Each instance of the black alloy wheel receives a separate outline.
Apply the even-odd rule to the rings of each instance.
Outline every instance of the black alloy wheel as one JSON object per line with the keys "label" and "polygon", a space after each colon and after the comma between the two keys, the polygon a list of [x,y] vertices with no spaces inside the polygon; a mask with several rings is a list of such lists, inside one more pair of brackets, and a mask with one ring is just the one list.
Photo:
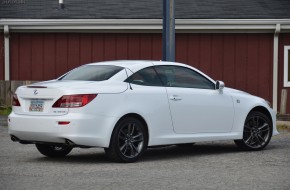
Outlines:
{"label": "black alloy wheel", "polygon": [[70,153],[72,149],[73,148],[65,145],[54,145],[40,144],[36,144],[36,147],[40,153],[48,157],[63,157]]}
{"label": "black alloy wheel", "polygon": [[116,126],[113,132],[109,148],[105,148],[105,151],[109,158],[114,161],[128,163],[137,161],[141,155],[142,155],[146,148],[147,147],[148,139],[144,124],[136,118],[129,117],[121,120]]}
{"label": "black alloy wheel", "polygon": [[272,123],[268,117],[264,114],[260,112],[253,111],[247,116],[244,127],[243,135],[243,139],[239,140],[235,140],[236,145],[241,148],[248,150],[260,150],[267,146],[271,139],[273,130]]}

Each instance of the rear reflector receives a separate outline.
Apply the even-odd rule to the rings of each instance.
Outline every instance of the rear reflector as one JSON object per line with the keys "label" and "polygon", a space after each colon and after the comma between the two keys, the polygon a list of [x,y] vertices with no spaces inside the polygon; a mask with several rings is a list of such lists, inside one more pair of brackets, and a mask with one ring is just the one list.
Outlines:
{"label": "rear reflector", "polygon": [[82,94],[78,95],[65,95],[63,96],[54,103],[52,107],[57,108],[73,108],[82,107],[86,105],[94,99],[97,95],[98,94]]}
{"label": "rear reflector", "polygon": [[59,121],[58,124],[61,125],[67,125],[71,123],[68,121]]}
{"label": "rear reflector", "polygon": [[16,94],[13,95],[12,106],[20,106],[20,103]]}

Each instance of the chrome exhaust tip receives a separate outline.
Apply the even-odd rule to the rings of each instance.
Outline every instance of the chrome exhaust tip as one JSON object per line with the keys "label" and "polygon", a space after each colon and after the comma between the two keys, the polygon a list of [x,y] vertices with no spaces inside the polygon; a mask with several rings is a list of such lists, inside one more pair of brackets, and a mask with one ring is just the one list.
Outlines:
{"label": "chrome exhaust tip", "polygon": [[14,142],[19,142],[21,140],[16,137],[17,136],[12,135],[11,136],[11,140]]}
{"label": "chrome exhaust tip", "polygon": [[75,146],[75,143],[72,141],[68,139],[65,139],[65,144],[69,146]]}

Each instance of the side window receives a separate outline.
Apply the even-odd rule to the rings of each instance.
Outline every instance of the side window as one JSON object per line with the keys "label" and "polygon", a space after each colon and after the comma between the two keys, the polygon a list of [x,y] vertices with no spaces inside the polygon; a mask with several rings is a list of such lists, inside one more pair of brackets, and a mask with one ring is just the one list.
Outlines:
{"label": "side window", "polygon": [[145,68],[135,73],[125,80],[125,82],[129,82],[133,84],[148,86],[163,86],[161,81],[156,72],[153,68],[154,67],[147,67],[149,68]]}
{"label": "side window", "polygon": [[215,87],[213,83],[203,76],[195,71],[185,67],[177,66],[157,66],[156,69],[164,85],[168,87],[177,87],[190,88],[211,89],[215,89]]}

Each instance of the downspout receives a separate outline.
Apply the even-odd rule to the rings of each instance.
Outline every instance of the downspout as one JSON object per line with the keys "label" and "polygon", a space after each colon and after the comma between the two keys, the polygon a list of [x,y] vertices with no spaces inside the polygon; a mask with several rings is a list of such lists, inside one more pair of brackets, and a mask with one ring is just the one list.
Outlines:
{"label": "downspout", "polygon": [[10,63],[9,56],[9,29],[8,25],[5,25],[4,28],[4,74],[5,78],[4,76],[5,81],[9,81],[10,79],[10,65],[9,61]]}
{"label": "downspout", "polygon": [[276,27],[274,35],[274,39],[273,56],[273,109],[277,114],[278,97],[278,53],[279,39],[279,35],[281,28],[280,24],[276,24]]}

